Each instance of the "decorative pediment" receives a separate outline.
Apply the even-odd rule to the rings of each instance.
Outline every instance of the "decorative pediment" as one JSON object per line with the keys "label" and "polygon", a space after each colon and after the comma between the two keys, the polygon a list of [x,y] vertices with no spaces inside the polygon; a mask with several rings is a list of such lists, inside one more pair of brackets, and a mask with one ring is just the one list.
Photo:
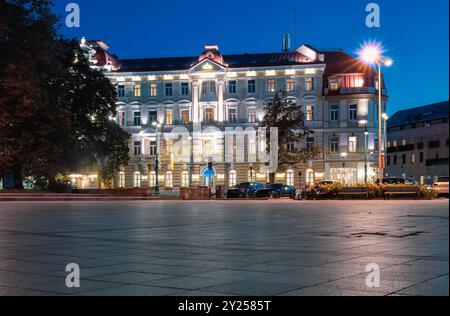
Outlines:
{"label": "decorative pediment", "polygon": [[226,71],[226,67],[208,58],[205,58],[193,66],[189,71],[189,73],[196,72],[224,72]]}

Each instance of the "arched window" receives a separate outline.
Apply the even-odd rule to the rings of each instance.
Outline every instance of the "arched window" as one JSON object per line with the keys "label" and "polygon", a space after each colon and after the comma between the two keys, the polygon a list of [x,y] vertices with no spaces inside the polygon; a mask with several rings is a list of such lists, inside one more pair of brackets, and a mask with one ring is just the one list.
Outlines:
{"label": "arched window", "polygon": [[294,186],[295,185],[294,181],[295,179],[294,170],[291,169],[286,172],[286,184],[290,186]]}
{"label": "arched window", "polygon": [[168,188],[173,188],[173,173],[170,171],[169,170],[166,174],[166,179],[165,186]]}
{"label": "arched window", "polygon": [[189,172],[187,171],[183,171],[181,176],[182,180],[182,187],[184,188],[188,188],[190,183],[189,178]]}
{"label": "arched window", "polygon": [[237,172],[235,170],[231,170],[233,171],[230,171],[229,176],[229,186],[232,187],[236,185],[237,183]]}
{"label": "arched window", "polygon": [[155,171],[151,171],[149,174],[149,187],[154,188],[156,185],[156,175]]}
{"label": "arched window", "polygon": [[134,173],[133,179],[133,183],[135,188],[140,188],[141,186],[141,173],[138,171]]}
{"label": "arched window", "polygon": [[118,188],[125,188],[125,172],[122,171],[118,173],[118,182],[117,184]]}

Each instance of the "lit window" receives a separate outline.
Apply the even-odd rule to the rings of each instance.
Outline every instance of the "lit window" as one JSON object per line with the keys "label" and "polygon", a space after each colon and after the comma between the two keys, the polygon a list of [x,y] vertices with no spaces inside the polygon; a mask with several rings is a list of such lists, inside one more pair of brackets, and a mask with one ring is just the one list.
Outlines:
{"label": "lit window", "polygon": [[141,173],[139,172],[135,172],[133,176],[133,184],[135,188],[140,188],[141,186]]}
{"label": "lit window", "polygon": [[119,85],[118,88],[118,97],[125,97],[125,86],[123,85]]}
{"label": "lit window", "polygon": [[189,83],[185,82],[184,81],[181,85],[181,92],[182,96],[188,96],[189,94]]}
{"label": "lit window", "polygon": [[236,171],[232,170],[231,172],[230,170],[229,177],[229,185],[230,187],[234,187],[237,183],[237,175]]}
{"label": "lit window", "polygon": [[256,108],[249,108],[248,111],[248,123],[256,123]]}
{"label": "lit window", "polygon": [[315,86],[314,88],[314,79],[313,77],[310,77],[306,78],[306,89],[307,91],[311,91],[314,90]]}
{"label": "lit window", "polygon": [[152,97],[156,97],[157,95],[157,85],[156,83],[152,83],[151,85],[150,83],[150,96]]}
{"label": "lit window", "polygon": [[275,92],[275,80],[273,79],[268,79],[267,82],[267,92],[271,93]]}
{"label": "lit window", "polygon": [[166,120],[165,124],[168,125],[173,125],[173,110],[166,110]]}
{"label": "lit window", "polygon": [[173,175],[171,171],[168,171],[166,174],[166,179],[165,186],[168,188],[173,188]]}
{"label": "lit window", "polygon": [[287,79],[286,82],[286,91],[289,92],[294,92],[295,90],[295,80],[293,79]]}
{"label": "lit window", "polygon": [[288,170],[286,174],[286,184],[290,186],[294,186],[295,183],[294,182],[295,175],[293,170]]}
{"label": "lit window", "polygon": [[213,122],[214,120],[214,115],[213,108],[205,108],[204,111],[204,121],[207,122]]}
{"label": "lit window", "polygon": [[237,109],[235,108],[230,108],[228,111],[229,118],[228,119],[230,123],[236,123],[237,121]]}
{"label": "lit window", "polygon": [[203,142],[203,151],[205,155],[210,156],[215,154],[215,141],[212,139],[205,139]]}
{"label": "lit window", "polygon": [[313,121],[314,119],[314,106],[310,105],[307,105],[306,108],[306,121]]}
{"label": "lit window", "polygon": [[331,82],[330,83],[330,90],[335,91],[337,91],[339,88],[339,83],[335,81]]}
{"label": "lit window", "polygon": [[181,179],[182,177],[182,187],[185,188],[189,187],[190,182],[189,179],[189,175],[188,171],[183,171],[182,174]]}
{"label": "lit window", "polygon": [[171,83],[166,83],[165,86],[165,95],[168,96],[172,96],[173,94],[173,84]]}
{"label": "lit window", "polygon": [[249,155],[256,155],[257,147],[256,139],[254,139],[250,138],[249,140],[248,147],[248,151]]}
{"label": "lit window", "polygon": [[411,153],[411,164],[415,164],[416,160],[416,158],[415,153]]}
{"label": "lit window", "polygon": [[253,94],[251,93],[256,93],[256,81],[254,80],[248,80],[248,93]]}
{"label": "lit window", "polygon": [[357,137],[355,136],[351,136],[353,137],[349,137],[349,149],[348,151],[352,153],[353,153],[357,152]]}
{"label": "lit window", "polygon": [[190,121],[189,111],[188,109],[185,109],[181,110],[181,117],[182,125],[188,125]]}
{"label": "lit window", "polygon": [[118,175],[118,187],[121,188],[125,188],[125,173],[123,172],[119,172]]}
{"label": "lit window", "polygon": [[141,142],[134,142],[134,156],[140,156],[141,154],[141,146],[142,148]]}
{"label": "lit window", "polygon": [[306,181],[307,185],[313,185],[314,183],[314,171],[312,169],[308,169],[306,172]]}
{"label": "lit window", "polygon": [[141,124],[141,112],[139,111],[135,111],[134,114],[133,118],[133,122],[134,126],[140,126]]}
{"label": "lit window", "polygon": [[354,121],[356,121],[358,116],[357,114],[358,110],[358,106],[355,104],[349,106],[349,120]]}
{"label": "lit window", "polygon": [[136,84],[135,86],[134,84],[134,96],[136,97],[140,97],[141,95],[141,86],[140,84]]}
{"label": "lit window", "polygon": [[232,80],[234,81],[229,81],[228,85],[229,89],[229,93],[232,94],[236,94],[237,88],[237,84],[236,80]]}
{"label": "lit window", "polygon": [[149,187],[154,188],[152,187],[156,187],[156,175],[155,171],[151,171],[149,174]]}

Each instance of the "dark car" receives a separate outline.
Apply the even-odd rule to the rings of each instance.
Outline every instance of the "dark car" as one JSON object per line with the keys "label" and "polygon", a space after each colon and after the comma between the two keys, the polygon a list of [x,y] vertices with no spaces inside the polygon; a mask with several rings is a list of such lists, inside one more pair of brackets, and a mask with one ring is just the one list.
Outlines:
{"label": "dark car", "polygon": [[296,195],[296,188],[292,186],[281,184],[268,184],[266,188],[270,193],[271,198],[277,198],[288,197],[294,199],[295,199]]}
{"label": "dark car", "polygon": [[408,183],[416,185],[417,184],[417,180],[411,178],[395,177],[391,177],[389,178],[384,178],[383,180],[383,184],[389,184],[393,185],[406,184]]}
{"label": "dark car", "polygon": [[264,185],[260,183],[254,182],[245,182],[247,183],[242,183],[238,184],[232,188],[227,191],[227,197],[228,199],[239,198],[250,198],[255,197],[255,195],[257,191],[264,188]]}

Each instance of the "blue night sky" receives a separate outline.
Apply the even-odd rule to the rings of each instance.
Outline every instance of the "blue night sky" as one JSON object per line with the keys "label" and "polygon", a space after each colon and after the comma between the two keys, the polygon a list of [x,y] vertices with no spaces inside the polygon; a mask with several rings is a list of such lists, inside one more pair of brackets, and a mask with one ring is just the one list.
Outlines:
{"label": "blue night sky", "polygon": [[[297,7],[297,41],[292,47],[307,43],[319,48],[341,48],[353,55],[364,41],[377,40],[383,43],[387,55],[395,59],[395,65],[385,71],[390,97],[390,114],[400,109],[423,105],[448,99],[449,73],[449,0],[323,0],[319,1],[287,0],[272,1],[266,0],[217,0],[213,1],[183,0],[160,1],[148,0],[130,0],[126,1],[106,0],[58,0],[54,11],[65,17],[65,5],[71,2],[79,3],[81,11],[81,27],[77,29],[61,28],[61,32],[68,37],[79,37],[84,36],[88,39],[102,39],[111,47],[110,51],[122,58],[135,58],[173,56],[195,56],[201,54],[204,44],[219,44],[222,54],[253,52],[275,52],[281,50],[281,40],[283,32],[290,32],[292,41],[294,37],[294,8]],[[381,29],[368,29],[365,24],[365,5],[376,1],[381,7]]]}

